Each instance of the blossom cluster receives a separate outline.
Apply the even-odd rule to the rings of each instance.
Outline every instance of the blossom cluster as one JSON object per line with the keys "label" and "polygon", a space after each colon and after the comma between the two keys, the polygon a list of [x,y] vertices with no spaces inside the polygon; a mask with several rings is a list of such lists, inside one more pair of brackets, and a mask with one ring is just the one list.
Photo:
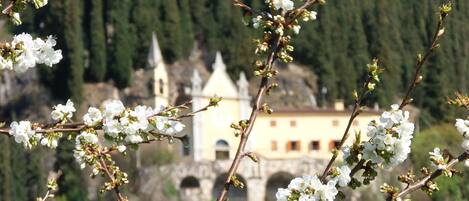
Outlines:
{"label": "blossom cluster", "polygon": [[461,145],[464,150],[469,150],[469,120],[461,119],[456,119],[456,121],[455,126],[460,134],[462,134],[464,139],[462,144]]}
{"label": "blossom cluster", "polygon": [[350,174],[351,170],[348,166],[342,166],[333,170],[331,175],[327,177],[327,181],[324,183],[316,176],[308,176],[300,177],[293,179],[290,183],[287,188],[279,188],[276,194],[277,201],[330,201],[334,200],[339,192],[338,187],[346,187],[351,180]]}
{"label": "blossom cluster", "polygon": [[141,105],[137,106],[132,110],[124,107],[121,101],[114,100],[104,104],[104,111],[99,112],[95,109],[90,109],[88,113],[84,116],[85,121],[90,121],[88,118],[92,119],[90,124],[95,124],[100,121],[99,117],[102,116],[102,123],[104,132],[106,136],[115,141],[118,142],[124,141],[126,143],[136,144],[142,142],[144,139],[149,137],[146,133],[153,131],[159,134],[169,135],[173,135],[182,131],[184,126],[180,121],[174,120],[167,116],[158,115],[162,109],[153,109],[149,107]]}
{"label": "blossom cluster", "polygon": [[63,58],[61,50],[55,50],[54,47],[56,45],[56,41],[54,37],[50,36],[45,40],[39,38],[33,39],[32,35],[25,33],[14,36],[13,40],[9,43],[7,43],[0,45],[0,70],[4,69],[13,70],[18,73],[22,73],[31,68],[33,68],[38,64],[44,64],[50,67],[55,64],[56,64]]}
{"label": "blossom cluster", "polygon": [[[97,136],[98,130],[103,130],[105,142],[103,144],[109,147],[115,146],[123,153],[126,149],[125,145],[142,143],[142,141],[152,139],[159,135],[173,136],[182,131],[185,126],[180,121],[175,119],[177,113],[162,113],[163,108],[155,109],[142,105],[137,106],[132,109],[125,107],[121,101],[117,100],[112,100],[107,102],[103,105],[102,110],[91,106],[83,117],[83,125],[87,127],[77,137],[76,142],[83,142],[82,138],[86,138],[85,143],[98,144],[97,138],[90,140],[91,135]],[[30,148],[40,142],[41,145],[53,148],[57,147],[58,143],[58,139],[63,136],[61,132],[43,131],[39,125],[34,125],[27,121],[21,121],[19,122],[12,122],[10,126],[9,134],[14,137],[16,142],[24,145],[25,147]],[[58,127],[70,120],[76,111],[74,104],[70,99],[65,105],[61,104],[56,105],[51,113],[52,119],[56,122]]]}
{"label": "blossom cluster", "polygon": [[383,112],[378,121],[372,121],[368,126],[367,131],[368,141],[364,143],[363,154],[363,159],[368,160],[376,164],[380,164],[386,167],[392,167],[398,165],[406,159],[411,150],[411,141],[413,137],[414,128],[414,124],[409,121],[409,112],[400,110],[398,105],[392,105],[390,111]]}
{"label": "blossom cluster", "polygon": [[432,152],[429,152],[430,157],[431,165],[439,170],[445,170],[447,166],[447,164],[441,152],[440,148],[436,147]]}

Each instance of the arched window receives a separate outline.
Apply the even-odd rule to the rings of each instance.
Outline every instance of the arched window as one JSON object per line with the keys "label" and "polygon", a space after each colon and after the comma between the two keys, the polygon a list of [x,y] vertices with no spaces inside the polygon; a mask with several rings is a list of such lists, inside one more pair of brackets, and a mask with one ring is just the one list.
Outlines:
{"label": "arched window", "polygon": [[215,154],[216,160],[225,160],[229,159],[229,145],[227,141],[223,140],[218,140],[215,145]]}
{"label": "arched window", "polygon": [[199,188],[200,186],[199,180],[193,176],[187,176],[189,177],[185,177],[181,182],[180,187],[181,189],[186,188]]}
{"label": "arched window", "polygon": [[164,93],[164,81],[161,79],[159,79],[159,93],[162,94]]}

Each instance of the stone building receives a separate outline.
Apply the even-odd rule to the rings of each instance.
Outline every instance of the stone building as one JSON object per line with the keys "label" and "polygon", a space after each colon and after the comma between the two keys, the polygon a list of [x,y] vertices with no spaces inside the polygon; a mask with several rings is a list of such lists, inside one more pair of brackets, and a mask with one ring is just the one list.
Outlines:
{"label": "stone building", "polygon": [[[181,191],[181,200],[211,200],[220,187],[223,178],[235,153],[239,140],[234,134],[229,124],[248,118],[251,111],[251,102],[257,91],[259,80],[255,78],[248,81],[244,73],[240,73],[238,80],[231,80],[222,56],[219,51],[208,65],[196,55],[192,55],[191,61],[168,65],[164,61],[155,35],[153,35],[152,44],[148,62],[153,74],[154,105],[176,104],[192,99],[192,110],[196,111],[208,104],[210,98],[215,96],[223,98],[219,106],[194,116],[185,122],[187,126],[183,133],[189,135],[191,140],[189,149],[177,148],[182,162],[168,166],[144,169],[142,175],[151,175],[155,170],[170,176]],[[275,109],[272,115],[260,113],[252,132],[247,148],[259,156],[262,160],[257,164],[247,160],[243,162],[238,176],[246,183],[246,189],[235,191],[232,200],[247,200],[251,201],[270,200],[278,187],[283,187],[295,176],[303,174],[312,174],[324,165],[323,159],[330,158],[330,152],[338,143],[346,127],[351,111],[340,101],[336,102],[332,108],[319,108],[316,104],[316,78],[313,73],[301,66],[293,65],[277,65],[280,73],[276,80],[280,86],[266,101]],[[379,115],[377,110],[367,110],[353,122],[351,132],[359,131]],[[144,182],[143,193],[152,198],[152,182],[158,182],[150,179]]]}

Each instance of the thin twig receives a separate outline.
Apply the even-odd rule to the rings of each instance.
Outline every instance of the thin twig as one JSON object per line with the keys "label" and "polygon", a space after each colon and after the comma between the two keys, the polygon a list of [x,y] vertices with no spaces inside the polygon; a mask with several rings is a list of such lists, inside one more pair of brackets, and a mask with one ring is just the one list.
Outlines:
{"label": "thin twig", "polygon": [[412,102],[410,97],[412,93],[418,84],[421,80],[421,71],[423,66],[429,58],[436,48],[438,48],[438,41],[441,35],[439,35],[440,30],[442,30],[444,21],[444,17],[439,21],[435,31],[432,38],[430,42],[430,46],[422,58],[418,58],[416,63],[415,70],[412,82],[409,86],[405,95],[400,105],[399,109],[401,109]]}
{"label": "thin twig", "polygon": [[[115,178],[113,174],[111,174],[110,170],[109,172],[109,168],[106,163],[104,159],[104,157],[105,153],[101,153],[101,151],[98,155],[99,159],[99,162],[102,168],[105,172],[108,177],[111,181],[113,183],[115,183]],[[115,185],[114,190],[118,199],[118,201],[127,201],[127,199],[122,196],[124,195],[121,194],[119,189],[117,185],[116,187]]]}
{"label": "thin twig", "polygon": [[[249,118],[247,127],[243,130],[240,135],[240,139],[235,156],[230,167],[222,189],[216,201],[223,201],[225,200],[230,187],[232,184],[232,179],[236,174],[238,168],[242,158],[245,156],[245,147],[259,112],[259,110],[261,107],[263,97],[268,89],[269,83],[269,77],[262,77],[258,91],[255,97],[255,101]],[[274,41],[271,51],[267,60],[266,67],[267,71],[272,69],[274,61],[277,59],[277,53],[278,53],[281,41],[281,37],[277,36]],[[317,0],[308,0],[300,9],[306,9],[318,2]],[[241,8],[246,9],[249,11],[254,10],[246,5],[242,4]],[[241,1],[237,0],[234,0],[235,5],[239,5]]]}
{"label": "thin twig", "polygon": [[323,172],[321,177],[319,178],[323,181],[324,181],[333,164],[339,155],[337,151],[341,149],[350,135],[349,131],[350,131],[351,126],[356,117],[360,114],[361,110],[361,106],[362,102],[368,93],[369,93],[368,88],[368,84],[374,79],[370,76],[368,76],[367,79],[363,85],[361,93],[355,101],[355,103],[345,130],[342,136],[341,140],[339,144],[336,148],[336,150],[333,154],[332,158],[331,158]]}
{"label": "thin twig", "polygon": [[[436,170],[431,174],[425,177],[419,181],[408,186],[402,191],[400,192],[394,197],[392,195],[387,198],[387,200],[394,200],[398,198],[401,198],[425,186],[428,182],[433,180],[442,175],[443,174],[443,170],[437,169],[439,170]],[[456,158],[452,160],[447,164],[446,169],[450,169],[460,162],[463,162],[469,158],[469,153],[466,151]]]}

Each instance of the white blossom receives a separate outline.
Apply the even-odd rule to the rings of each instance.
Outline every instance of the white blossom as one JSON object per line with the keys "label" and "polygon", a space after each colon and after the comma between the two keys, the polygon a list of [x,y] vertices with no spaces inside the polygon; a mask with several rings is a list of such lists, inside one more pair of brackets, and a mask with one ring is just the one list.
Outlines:
{"label": "white blossom", "polygon": [[337,175],[333,175],[335,176],[329,181],[332,181],[336,183],[341,187],[346,187],[351,180],[351,176],[350,178],[351,169],[347,166],[345,165],[337,168],[336,167]]}
{"label": "white blossom", "polygon": [[32,35],[25,33],[15,35],[11,43],[7,43],[2,47],[6,50],[12,53],[6,57],[0,57],[0,69],[6,69],[13,70],[18,73],[22,73],[29,69],[34,67],[38,64],[44,64],[50,66],[58,63],[62,58],[62,54],[61,50],[55,50],[54,47],[56,43],[55,39],[50,35],[45,41],[39,38],[33,39]]}
{"label": "white blossom", "polygon": [[156,127],[158,131],[162,134],[171,135],[173,135],[180,132],[184,129],[185,125],[178,121],[172,120],[166,117],[157,117],[156,120]]}
{"label": "white blossom", "polygon": [[120,100],[113,100],[104,104],[104,117],[107,118],[111,119],[121,114],[125,109],[125,108],[123,104]]}
{"label": "white blossom", "polygon": [[457,128],[458,132],[462,134],[465,139],[469,139],[469,120],[457,119],[456,120],[455,127]]}
{"label": "white blossom", "polygon": [[34,137],[35,133],[36,132],[32,129],[31,124],[29,121],[23,121],[17,122],[15,121],[10,124],[10,129],[9,134],[14,137],[15,141],[24,145],[25,147],[30,148],[31,146],[30,139]]}
{"label": "white blossom", "polygon": [[295,34],[299,34],[301,28],[302,27],[298,25],[294,25],[293,28],[293,30]]}
{"label": "white blossom", "polygon": [[256,29],[259,28],[262,21],[262,15],[261,17],[260,15],[252,19],[253,23],[253,27]]}
{"label": "white blossom", "polygon": [[55,64],[56,64],[63,58],[62,55],[62,51],[60,50],[56,50],[53,48],[56,44],[56,41],[53,36],[49,36],[46,41],[44,41],[40,39],[39,38],[35,40],[35,42],[38,48],[37,53],[37,63],[40,64],[44,64],[50,67]]}
{"label": "white blossom", "polygon": [[446,163],[442,154],[440,150],[441,149],[437,147],[435,148],[434,148],[433,152],[429,152],[431,161],[432,161],[432,165],[438,169],[445,169],[446,167]]}
{"label": "white blossom", "polygon": [[276,10],[283,9],[281,10],[288,11],[294,9],[294,2],[291,0],[272,0],[272,4],[275,10],[276,8]]}
{"label": "white blossom", "polygon": [[288,201],[288,197],[290,196],[291,192],[291,190],[287,189],[285,189],[279,188],[276,194],[276,197],[277,201]]}
{"label": "white blossom", "polygon": [[84,124],[88,126],[94,126],[101,122],[102,120],[102,114],[100,110],[94,107],[90,107],[88,110],[88,111],[83,117]]}
{"label": "white blossom", "polygon": [[323,184],[317,176],[306,176],[302,177],[294,178],[290,183],[286,189],[279,188],[276,194],[277,201],[291,201],[295,200],[302,201],[333,201],[338,193],[336,186],[336,181],[330,181],[325,184]]}
{"label": "white blossom", "polygon": [[59,104],[54,107],[54,109],[51,114],[52,119],[56,121],[61,121],[65,119],[69,119],[73,117],[73,113],[76,112],[76,108],[74,107],[74,103],[69,99],[66,103],[65,105]]}
{"label": "white blossom", "polygon": [[364,143],[363,158],[377,164],[382,164],[387,167],[392,167],[404,161],[410,152],[411,141],[413,137],[414,128],[414,124],[409,121],[409,112],[400,110],[398,105],[392,105],[390,111],[383,112],[378,121],[372,121],[367,128],[367,136],[371,139]]}

